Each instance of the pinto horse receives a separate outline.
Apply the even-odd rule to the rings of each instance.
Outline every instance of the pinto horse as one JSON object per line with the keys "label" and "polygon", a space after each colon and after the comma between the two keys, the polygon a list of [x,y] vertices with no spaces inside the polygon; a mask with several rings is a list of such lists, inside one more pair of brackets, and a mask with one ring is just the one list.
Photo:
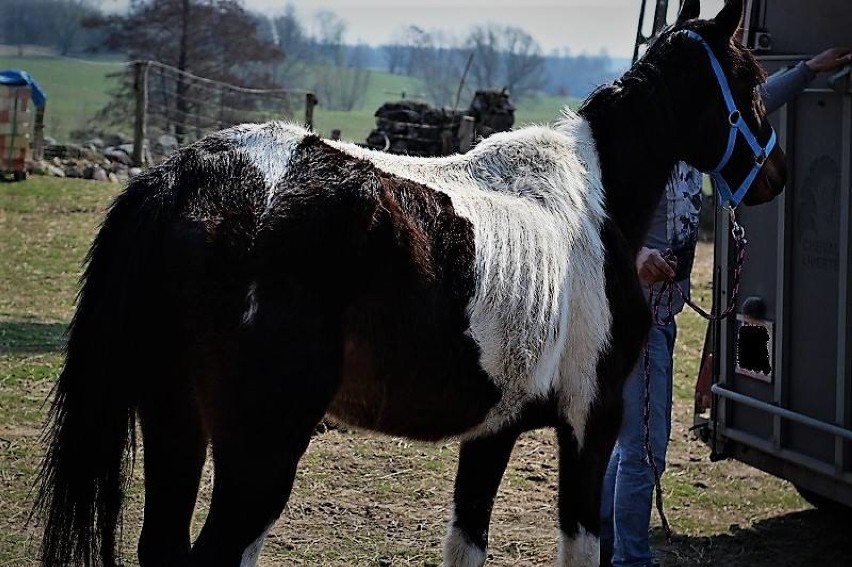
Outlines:
{"label": "pinto horse", "polygon": [[[297,466],[316,424],[326,414],[357,427],[420,440],[461,439],[454,509],[444,547],[445,565],[472,566],[484,564],[491,505],[518,434],[539,427],[555,427],[559,442],[560,565],[596,565],[599,559],[599,506],[602,477],[620,425],[622,385],[636,361],[651,321],[633,263],[668,178],[679,159],[716,174],[730,186],[750,185],[745,203],[766,202],[781,191],[787,174],[755,88],[763,76],[753,57],[731,39],[738,23],[741,3],[731,0],[713,20],[697,20],[698,2],[686,1],[678,20],[619,81],[592,94],[577,115],[567,111],[555,127],[534,127],[491,136],[465,155],[422,159],[371,152],[349,144],[328,142],[297,126],[278,123],[239,126],[208,137],[134,179],[113,204],[90,251],[53,407],[35,512],[44,517],[43,564],[116,564],[116,541],[137,417],[144,445],[145,505],[138,551],[140,565],[255,565],[265,536],[288,500]],[[194,545],[189,530],[208,444],[212,446],[215,479],[209,515]]]}

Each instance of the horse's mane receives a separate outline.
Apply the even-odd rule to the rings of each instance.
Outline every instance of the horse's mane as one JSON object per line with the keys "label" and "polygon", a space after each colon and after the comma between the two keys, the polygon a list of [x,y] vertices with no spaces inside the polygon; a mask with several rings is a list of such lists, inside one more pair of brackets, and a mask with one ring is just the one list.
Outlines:
{"label": "horse's mane", "polygon": [[[592,127],[600,159],[602,179],[606,191],[607,211],[633,246],[638,244],[646,233],[656,199],[651,198],[638,202],[633,191],[661,191],[674,166],[677,141],[671,134],[677,130],[671,91],[661,69],[650,48],[648,53],[613,83],[596,89],[583,103],[578,112]],[[662,170],[667,172],[661,176],[657,173]],[[640,219],[649,219],[644,224]]]}
{"label": "horse's mane", "polygon": [[756,110],[761,103],[755,88],[766,76],[750,52],[737,43],[722,44],[709,28],[709,22],[691,22],[683,26],[672,26],[662,31],[641,58],[617,80],[592,92],[577,111],[592,125],[601,158],[602,175],[607,194],[607,209],[633,245],[639,245],[648,227],[635,219],[649,219],[656,202],[653,198],[638,199],[635,192],[640,191],[660,194],[675,165],[682,155],[683,142],[680,138],[688,135],[689,124],[682,124],[683,105],[695,105],[694,111],[684,115],[692,115],[713,96],[721,96],[705,89],[707,85],[690,82],[702,80],[694,70],[696,65],[707,65],[706,76],[712,76],[709,60],[696,58],[698,46],[692,49],[686,48],[692,40],[672,35],[680,29],[688,28],[705,35],[714,45],[714,52],[730,74],[741,98],[751,97]]}
{"label": "horse's mane", "polygon": [[[631,122],[639,119],[650,124],[667,124],[674,120],[670,98],[663,76],[663,71],[658,64],[659,59],[668,55],[671,47],[661,40],[665,35],[665,31],[652,42],[645,54],[637,61],[619,78],[607,85],[603,85],[591,92],[581,105],[579,113],[592,123],[604,113],[608,115],[615,113],[629,116]],[[647,104],[656,98],[659,104]]]}
{"label": "horse's mane", "polygon": [[[640,59],[635,62],[622,76],[609,85],[604,85],[594,90],[584,101],[578,113],[592,121],[603,112],[611,113],[616,109],[634,115],[635,106],[641,105],[645,115],[649,114],[650,121],[665,123],[675,118],[672,114],[671,94],[666,87],[668,83],[664,78],[664,71],[660,65],[660,61],[666,61],[669,68],[682,66],[684,70],[696,64],[695,60],[685,55],[682,49],[675,45],[671,39],[676,26],[669,26],[660,32]],[[732,76],[738,81],[744,78],[752,78],[745,84],[751,88],[765,81],[766,73],[748,49],[735,42],[731,50],[717,50],[717,56],[728,64]],[[695,31],[700,33],[706,23],[695,23]],[[755,92],[755,104],[759,103],[759,98]],[[645,105],[650,100],[656,104]]]}

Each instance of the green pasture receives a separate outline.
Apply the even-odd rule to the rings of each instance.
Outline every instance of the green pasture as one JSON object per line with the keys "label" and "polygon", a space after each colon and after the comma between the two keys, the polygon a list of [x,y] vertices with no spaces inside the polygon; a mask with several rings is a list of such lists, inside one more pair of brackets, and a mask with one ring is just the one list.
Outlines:
{"label": "green pasture", "polygon": [[109,92],[115,87],[115,80],[108,76],[123,69],[122,63],[113,61],[91,61],[45,56],[6,57],[0,57],[0,69],[17,68],[29,72],[48,94],[48,101],[45,116],[45,135],[65,141],[72,130],[83,127],[109,101]]}
{"label": "green pasture", "polygon": [[[123,69],[122,62],[103,60],[86,60],[39,55],[19,57],[0,55],[0,69],[19,68],[28,71],[48,93],[48,104],[45,116],[45,134],[66,142],[71,131],[85,126],[109,100],[110,92],[116,85],[116,79],[109,76]],[[372,70],[363,103],[355,110],[349,112],[328,110],[321,101],[315,112],[315,128],[323,134],[329,136],[332,129],[339,128],[346,140],[363,142],[375,124],[374,112],[385,102],[400,99],[404,93],[407,98],[422,99],[423,91],[420,80],[413,77]],[[561,108],[568,104],[576,106],[579,100],[543,95],[519,101],[516,113],[516,125],[551,122],[557,117]],[[309,90],[311,82],[309,69],[304,84],[292,87]],[[465,108],[471,101],[463,98],[458,106]]]}

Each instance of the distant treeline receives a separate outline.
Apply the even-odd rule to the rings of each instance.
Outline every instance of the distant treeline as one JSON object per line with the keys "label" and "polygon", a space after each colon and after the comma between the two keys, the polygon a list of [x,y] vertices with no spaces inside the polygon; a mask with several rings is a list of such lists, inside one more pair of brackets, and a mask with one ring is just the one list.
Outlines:
{"label": "distant treeline", "polygon": [[[352,110],[360,105],[372,69],[420,78],[424,93],[415,93],[438,105],[452,105],[465,70],[466,98],[477,88],[507,88],[516,100],[539,93],[583,98],[597,86],[611,80],[624,70],[628,62],[605,55],[574,55],[564,52],[545,55],[536,40],[524,30],[514,26],[484,25],[471,27],[463,37],[452,36],[441,30],[425,30],[413,25],[399,31],[391,44],[378,47],[346,43],[347,24],[331,11],[316,12],[308,23],[300,20],[291,4],[274,17],[248,12],[235,0],[136,0],[127,15],[105,15],[99,8],[99,0],[4,0],[0,26],[0,43],[15,46],[35,45],[50,48],[63,55],[110,51],[131,58],[154,58],[194,73],[253,86],[277,86],[315,90],[329,109]],[[177,40],[181,34],[187,34],[188,43]],[[163,29],[173,30],[163,36]]]}
{"label": "distant treeline", "polygon": [[[566,96],[583,98],[598,86],[610,82],[622,74],[630,65],[629,58],[611,57],[605,53],[589,55],[584,53],[576,55],[566,53],[553,53],[542,57],[544,69],[540,92],[556,96]],[[400,73],[402,69],[393,65],[391,52],[401,46],[389,45],[375,47],[363,45],[348,46],[349,58],[356,57],[363,58],[368,68],[377,70]],[[459,49],[459,58],[463,59],[470,51]]]}
{"label": "distant treeline", "polygon": [[91,18],[100,16],[100,12],[94,0],[2,0],[0,11],[0,44],[10,45],[22,49],[26,44],[51,48],[62,55],[85,53],[100,46],[104,40],[104,31],[84,26],[84,22]]}

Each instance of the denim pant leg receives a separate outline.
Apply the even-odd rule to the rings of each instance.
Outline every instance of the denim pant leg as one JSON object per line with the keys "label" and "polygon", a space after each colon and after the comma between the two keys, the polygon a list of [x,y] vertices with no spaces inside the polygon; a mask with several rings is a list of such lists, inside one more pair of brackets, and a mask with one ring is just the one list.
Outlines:
{"label": "denim pant leg", "polygon": [[[605,476],[603,489],[601,538],[602,556],[612,553],[612,564],[617,567],[642,567],[653,564],[653,557],[648,538],[654,482],[653,473],[647,462],[644,441],[644,417],[645,371],[644,358],[640,357],[639,363],[627,380],[624,390],[624,410],[622,427]],[[672,391],[672,360],[676,331],[675,322],[665,326],[653,326],[648,337],[651,363],[651,412],[650,427],[652,448],[659,471],[664,471],[666,452],[671,431]]]}
{"label": "denim pant leg", "polygon": [[615,489],[618,465],[617,444],[610,458],[603,482],[601,504],[601,531],[600,535],[601,565],[608,565],[613,556],[614,538],[613,511]]}

